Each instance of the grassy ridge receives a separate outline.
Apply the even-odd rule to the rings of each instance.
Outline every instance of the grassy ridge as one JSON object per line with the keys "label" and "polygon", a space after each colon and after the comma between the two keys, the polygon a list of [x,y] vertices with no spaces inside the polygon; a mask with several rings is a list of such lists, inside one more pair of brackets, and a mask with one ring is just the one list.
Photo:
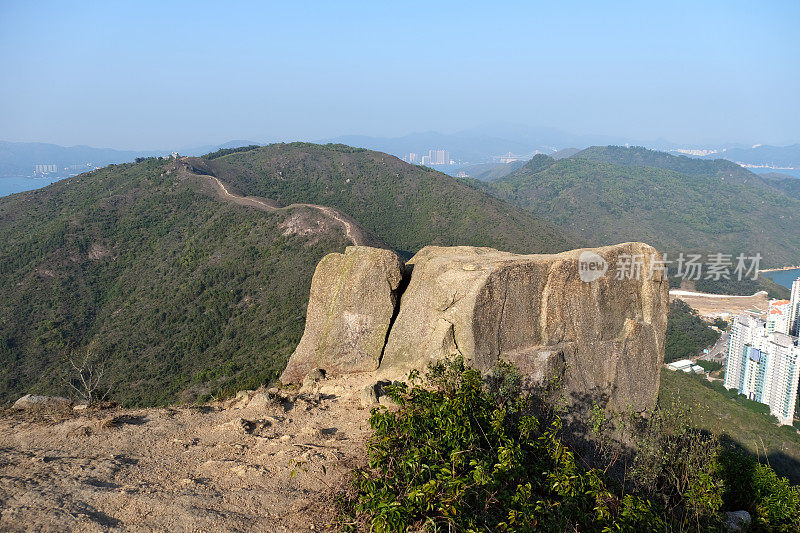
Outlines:
{"label": "grassy ridge", "polygon": [[267,197],[285,204],[305,202],[337,207],[352,216],[395,249],[413,252],[428,244],[453,245],[467,244],[492,247],[515,252],[556,252],[582,246],[585,242],[536,215],[492,197],[444,174],[425,167],[410,165],[390,155],[341,145],[318,145],[303,143],[273,145],[220,157],[208,163],[216,175],[244,194]]}
{"label": "grassy ridge", "polygon": [[633,166],[648,166],[671,170],[690,176],[713,176],[741,182],[749,181],[763,183],[762,179],[734,162],[724,159],[703,160],[681,155],[674,155],[641,147],[605,146],[592,146],[574,155],[575,158],[586,159],[605,162],[618,165]]}
{"label": "grassy ridge", "polygon": [[475,186],[530,210],[573,233],[580,235],[597,244],[634,240],[647,242],[666,252],[699,251],[753,254],[760,251],[764,258],[762,266],[794,264],[800,255],[800,199],[730,162],[694,160],[646,150],[615,147],[595,147],[558,162],[546,156],[538,156],[523,168],[491,183],[474,182]]}
{"label": "grassy ridge", "polygon": [[177,400],[179,392],[192,388],[200,395],[269,381],[278,374],[302,333],[307,294],[315,265],[325,253],[342,249],[347,243],[340,234],[322,235],[317,240],[284,235],[278,226],[284,217],[236,206],[199,194],[192,185],[164,172],[165,162],[150,160],[139,164],[111,167],[39,190],[0,200],[0,240],[5,243],[0,256],[0,399],[8,401],[26,392],[62,393],[58,374],[63,365],[59,362],[71,346],[95,345],[95,351],[107,359],[114,397],[126,404],[154,404]]}

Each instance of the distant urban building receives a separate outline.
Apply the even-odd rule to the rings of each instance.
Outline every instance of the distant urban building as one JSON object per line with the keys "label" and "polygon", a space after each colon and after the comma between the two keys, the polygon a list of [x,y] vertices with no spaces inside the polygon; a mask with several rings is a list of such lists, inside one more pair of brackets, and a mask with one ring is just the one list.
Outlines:
{"label": "distant urban building", "polygon": [[700,157],[718,153],[718,150],[714,149],[672,149],[668,151],[677,152],[683,154],[696,156],[700,156]]}
{"label": "distant urban building", "polygon": [[741,313],[734,319],[731,329],[724,385],[729,389],[735,389],[752,400],[768,405],[771,413],[784,425],[792,425],[800,373],[800,349],[797,338],[777,331],[767,332],[767,322]]}
{"label": "distant urban building", "polygon": [[442,149],[437,149],[435,150],[429,150],[427,155],[420,156],[416,153],[412,152],[409,153],[402,159],[412,164],[433,165],[448,165],[452,163],[449,152]]}
{"label": "distant urban building", "polygon": [[444,165],[450,163],[450,159],[449,154],[446,150],[440,149],[436,150],[429,150],[429,160],[431,165]]}
{"label": "distant urban building", "polygon": [[510,152],[506,154],[501,156],[499,156],[499,162],[503,164],[506,164],[518,161],[522,159],[522,157],[520,156],[515,155]]}
{"label": "distant urban building", "polygon": [[429,150],[427,155],[420,156],[416,153],[412,152],[409,153],[402,159],[412,164],[433,165],[448,165],[453,163],[450,158],[450,154],[447,150],[439,149],[434,150]]}
{"label": "distant urban building", "polygon": [[34,173],[42,174],[58,172],[58,168],[56,164],[37,164],[34,169]]}
{"label": "distant urban building", "polygon": [[768,305],[766,319],[766,327],[767,333],[777,332],[785,334],[790,334],[791,319],[790,312],[790,300],[771,300]]}
{"label": "distant urban building", "polygon": [[789,310],[789,333],[794,336],[800,336],[800,278],[797,278],[792,285]]}

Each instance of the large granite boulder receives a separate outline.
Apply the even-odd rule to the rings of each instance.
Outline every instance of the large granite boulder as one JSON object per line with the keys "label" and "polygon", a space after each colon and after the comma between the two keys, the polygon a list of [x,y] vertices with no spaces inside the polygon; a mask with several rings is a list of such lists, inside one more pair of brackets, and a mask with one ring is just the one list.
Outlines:
{"label": "large granite boulder", "polygon": [[668,303],[668,284],[657,267],[661,257],[654,248],[642,243],[628,243],[588,250],[577,250],[551,255],[518,255],[487,248],[426,246],[408,262],[413,271],[381,360],[379,375],[389,379],[402,379],[412,369],[424,369],[430,361],[460,354],[470,366],[488,372],[500,359],[514,363],[534,382],[556,377],[562,378],[569,399],[574,402],[597,403],[616,410],[653,408],[659,386],[659,368],[663,360]]}
{"label": "large granite boulder", "polygon": [[15,401],[12,408],[18,410],[58,409],[66,409],[72,405],[72,401],[67,398],[26,394]]}
{"label": "large granite boulder", "polygon": [[404,265],[397,255],[388,250],[361,246],[351,246],[343,253],[329,254],[320,261],[313,276],[304,334],[281,377],[282,383],[300,383],[308,373],[315,369],[324,369],[328,377],[346,373],[377,370],[390,325],[393,318],[403,277]]}

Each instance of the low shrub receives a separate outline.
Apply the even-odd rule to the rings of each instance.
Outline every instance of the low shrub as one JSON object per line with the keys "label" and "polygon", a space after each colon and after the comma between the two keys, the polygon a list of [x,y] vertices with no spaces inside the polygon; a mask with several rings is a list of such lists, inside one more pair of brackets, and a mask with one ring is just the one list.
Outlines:
{"label": "low shrub", "polygon": [[790,485],[787,479],[779,476],[767,465],[760,464],[752,457],[735,450],[726,450],[720,453],[716,462],[717,473],[723,482],[725,500],[730,508],[747,510],[751,514],[752,520],[751,532],[800,532],[800,494],[798,487]]}
{"label": "low shrub", "polygon": [[[499,367],[486,378],[457,360],[432,366],[424,383],[418,373],[412,373],[408,384],[395,384],[386,390],[398,408],[374,407],[369,421],[374,432],[368,444],[369,465],[353,472],[353,491],[342,499],[344,529],[384,532],[415,531],[701,531],[721,529],[724,510],[750,509],[758,527],[781,531],[800,526],[798,491],[768,468],[752,460],[742,469],[731,462],[749,458],[723,448],[715,437],[703,433],[681,421],[687,418],[659,410],[626,426],[637,451],[616,478],[603,469],[593,468],[564,443],[564,426],[558,413],[538,417],[543,402],[533,394],[523,394],[519,373],[509,365]],[[600,432],[607,424],[592,424]]]}
{"label": "low shrub", "polygon": [[697,361],[696,360],[696,364],[702,367],[705,371],[709,372],[713,372],[722,369],[722,364],[716,361],[704,360],[701,359]]}

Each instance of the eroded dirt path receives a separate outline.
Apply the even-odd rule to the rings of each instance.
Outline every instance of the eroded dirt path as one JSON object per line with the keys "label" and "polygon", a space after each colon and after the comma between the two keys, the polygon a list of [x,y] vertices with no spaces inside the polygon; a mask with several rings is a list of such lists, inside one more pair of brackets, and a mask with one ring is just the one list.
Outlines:
{"label": "eroded dirt path", "polygon": [[333,497],[351,469],[364,463],[364,444],[369,432],[369,410],[362,408],[358,397],[364,382],[344,379],[308,393],[281,396],[265,392],[249,393],[236,401],[199,408],[146,409],[46,414],[6,412],[0,415],[0,531],[325,531],[335,516]]}
{"label": "eroded dirt path", "polygon": [[361,230],[357,228],[354,222],[348,219],[348,217],[336,209],[330,207],[313,204],[300,203],[281,207],[266,202],[257,198],[237,195],[230,192],[227,186],[221,180],[214,176],[201,174],[193,174],[195,177],[209,179],[216,187],[221,197],[226,200],[241,205],[243,205],[266,211],[277,211],[288,210],[299,207],[305,207],[318,210],[328,217],[332,219],[344,229],[346,237],[356,246],[366,245],[370,245],[371,241],[365,236]]}

